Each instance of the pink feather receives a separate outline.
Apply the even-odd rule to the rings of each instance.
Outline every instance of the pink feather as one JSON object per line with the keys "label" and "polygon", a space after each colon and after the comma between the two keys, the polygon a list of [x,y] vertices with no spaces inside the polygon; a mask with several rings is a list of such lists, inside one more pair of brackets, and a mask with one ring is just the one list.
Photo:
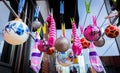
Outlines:
{"label": "pink feather", "polygon": [[49,15],[47,18],[48,25],[50,26],[49,33],[48,43],[50,47],[53,47],[56,39],[56,28],[55,24],[56,24],[54,19],[53,16]]}
{"label": "pink feather", "polygon": [[72,49],[75,55],[80,55],[82,51],[82,46],[79,40],[79,38],[77,34],[76,24],[75,21],[72,23],[72,32],[74,36],[74,41],[72,47]]}

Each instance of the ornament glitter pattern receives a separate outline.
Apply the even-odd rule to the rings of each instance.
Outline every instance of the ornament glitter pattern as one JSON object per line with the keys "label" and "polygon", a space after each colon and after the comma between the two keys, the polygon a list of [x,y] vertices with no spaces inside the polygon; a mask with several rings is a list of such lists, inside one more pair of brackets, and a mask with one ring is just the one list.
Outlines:
{"label": "ornament glitter pattern", "polygon": [[18,45],[23,43],[28,39],[29,35],[29,29],[25,23],[24,23],[20,20],[12,20],[14,21],[9,21],[6,25],[5,23],[5,27],[3,31],[3,36],[4,40],[10,44],[14,45]]}

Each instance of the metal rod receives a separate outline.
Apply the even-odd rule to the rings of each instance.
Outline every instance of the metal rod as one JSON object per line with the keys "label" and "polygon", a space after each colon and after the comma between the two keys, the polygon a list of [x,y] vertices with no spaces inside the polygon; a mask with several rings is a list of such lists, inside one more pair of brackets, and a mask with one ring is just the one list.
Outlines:
{"label": "metal rod", "polygon": [[97,16],[96,22],[102,10],[105,3],[103,1],[103,3]]}
{"label": "metal rod", "polygon": [[102,55],[103,57],[113,45],[115,41],[114,40],[111,44]]}
{"label": "metal rod", "polygon": [[10,11],[10,13],[11,11],[13,15],[17,18],[19,18],[19,17],[16,13],[8,4],[5,0],[3,0],[3,2]]}

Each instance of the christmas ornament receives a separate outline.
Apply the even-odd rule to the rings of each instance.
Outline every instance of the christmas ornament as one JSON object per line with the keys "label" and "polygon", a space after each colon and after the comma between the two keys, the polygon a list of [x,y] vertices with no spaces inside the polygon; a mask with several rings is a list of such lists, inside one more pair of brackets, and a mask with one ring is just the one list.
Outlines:
{"label": "christmas ornament", "polygon": [[80,41],[82,45],[83,49],[85,49],[89,47],[90,43],[90,42],[83,37],[83,38],[80,39]]}
{"label": "christmas ornament", "polygon": [[108,36],[110,38],[114,38],[118,36],[119,34],[119,30],[117,26],[113,25],[110,25],[106,27],[105,32],[106,36]]}
{"label": "christmas ornament", "polygon": [[93,42],[95,46],[100,47],[101,47],[105,44],[105,40],[102,36],[98,41],[95,41]]}
{"label": "christmas ornament", "polygon": [[66,40],[68,39],[64,37],[60,37],[56,39],[58,40],[55,41],[55,49],[60,52],[64,52],[68,50],[70,48],[70,44],[68,40]]}
{"label": "christmas ornament", "polygon": [[23,23],[21,19],[17,18],[17,19],[10,21],[4,25],[6,26],[5,27],[3,31],[3,36],[4,40],[10,44],[14,45],[18,45],[23,43],[28,39],[29,35],[29,29],[25,23]]}
{"label": "christmas ornament", "polygon": [[70,66],[73,62],[74,56],[72,50],[71,49],[65,52],[58,52],[57,56],[57,60],[60,65],[65,66]]}

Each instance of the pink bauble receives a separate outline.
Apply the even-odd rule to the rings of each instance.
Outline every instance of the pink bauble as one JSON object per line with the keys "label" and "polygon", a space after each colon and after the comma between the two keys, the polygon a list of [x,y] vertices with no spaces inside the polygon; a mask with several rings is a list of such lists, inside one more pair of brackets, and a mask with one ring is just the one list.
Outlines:
{"label": "pink bauble", "polygon": [[43,52],[47,52],[49,49],[49,47],[47,41],[43,40],[40,40],[38,43],[38,47],[39,51]]}
{"label": "pink bauble", "polygon": [[99,40],[100,36],[101,38],[101,33],[100,28],[94,25],[90,25],[86,27],[84,31],[84,37],[89,41],[95,41]]}

